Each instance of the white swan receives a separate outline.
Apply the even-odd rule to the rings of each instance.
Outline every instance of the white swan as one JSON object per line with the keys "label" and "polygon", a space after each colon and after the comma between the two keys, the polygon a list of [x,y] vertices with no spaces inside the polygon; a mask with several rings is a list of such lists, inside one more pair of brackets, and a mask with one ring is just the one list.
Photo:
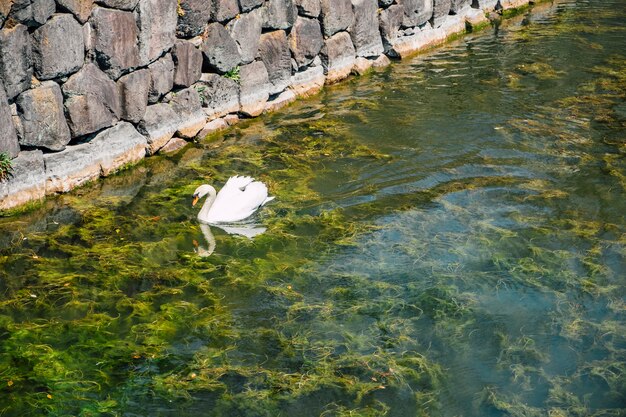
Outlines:
{"label": "white swan", "polygon": [[274,199],[274,197],[268,197],[267,185],[248,176],[234,176],[229,179],[218,194],[212,185],[205,184],[198,187],[194,192],[192,205],[195,206],[199,199],[208,194],[209,196],[197,216],[200,221],[211,224],[226,223],[230,223],[243,220],[249,217],[261,206]]}

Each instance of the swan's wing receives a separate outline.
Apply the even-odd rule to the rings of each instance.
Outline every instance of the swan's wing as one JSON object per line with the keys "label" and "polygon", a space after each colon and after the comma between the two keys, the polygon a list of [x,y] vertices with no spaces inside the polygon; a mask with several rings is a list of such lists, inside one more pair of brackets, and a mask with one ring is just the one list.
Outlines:
{"label": "swan's wing", "polygon": [[268,193],[267,186],[261,182],[257,181],[250,177],[241,177],[237,176],[229,179],[226,184],[218,194],[209,212],[208,217],[209,221],[214,222],[231,222],[241,220],[251,216],[258,207],[268,201]]}

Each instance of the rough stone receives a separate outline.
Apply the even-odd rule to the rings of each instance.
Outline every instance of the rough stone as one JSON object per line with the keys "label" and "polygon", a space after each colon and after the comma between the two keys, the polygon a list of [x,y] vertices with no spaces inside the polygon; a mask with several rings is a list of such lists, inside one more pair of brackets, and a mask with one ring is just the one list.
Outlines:
{"label": "rough stone", "polygon": [[17,134],[13,123],[12,114],[2,82],[0,80],[0,153],[7,154],[10,158],[14,158],[19,153],[20,149]]}
{"label": "rough stone", "polygon": [[293,57],[298,67],[302,68],[309,65],[318,54],[324,45],[324,39],[323,39],[318,19],[311,19],[299,16],[296,21],[292,30],[289,36],[289,42]]}
{"label": "rough stone", "polygon": [[315,66],[296,73],[291,78],[290,89],[299,97],[308,97],[319,93],[322,89],[325,82],[325,78],[323,66]]}
{"label": "rough stone", "polygon": [[211,16],[212,2],[217,0],[179,0],[179,9],[177,25],[177,35],[184,38],[189,38],[200,35],[203,33]]}
{"label": "rough stone", "polygon": [[237,19],[233,19],[226,27],[237,44],[242,64],[246,64],[255,60],[258,50],[260,38],[262,30],[262,22],[263,22],[261,10],[257,9],[248,13],[240,15]]}
{"label": "rough stone", "polygon": [[371,57],[380,55],[384,50],[379,30],[378,13],[378,9],[376,0],[352,0],[354,16],[354,22],[350,30],[351,37],[356,50],[357,55],[361,57]]}
{"label": "rough stone", "polygon": [[148,101],[151,78],[149,69],[142,69],[131,73],[121,77],[117,82],[121,105],[121,118],[130,122],[137,123],[141,121],[145,114]]}
{"label": "rough stone", "polygon": [[321,0],[321,18],[324,35],[327,37],[331,36],[340,31],[345,30],[353,23],[354,17],[351,0]]}
{"label": "rough stone", "polygon": [[300,15],[308,17],[317,18],[319,17],[321,10],[321,5],[320,0],[294,0],[296,6]]}
{"label": "rough stone", "polygon": [[227,129],[231,125],[223,118],[218,118],[207,123],[199,133],[198,133],[197,137],[203,139],[207,136],[221,130]]}
{"label": "rough stone", "polygon": [[454,14],[458,14],[463,8],[470,6],[471,2],[471,0],[451,0],[451,3],[450,12]]}
{"label": "rough stone", "polygon": [[470,31],[475,29],[475,28],[483,25],[489,23],[489,19],[484,12],[480,9],[476,9],[470,8],[467,12],[464,17],[467,25]]}
{"label": "rough stone", "polygon": [[269,79],[272,86],[269,91],[271,95],[279,93],[287,88],[289,84],[291,76],[291,55],[288,40],[284,31],[280,30],[262,34],[259,46],[259,55],[266,68],[269,75]]}
{"label": "rough stone", "polygon": [[220,22],[225,22],[233,18],[239,14],[239,6],[237,0],[215,0],[212,5],[212,20]]}
{"label": "rough stone", "polygon": [[0,1],[0,27],[1,29],[3,25],[8,16],[12,6],[13,0],[2,0],[4,1]]}
{"label": "rough stone", "polygon": [[207,29],[206,36],[202,44],[202,51],[207,65],[222,73],[226,73],[240,64],[241,60],[239,53],[237,44],[226,29],[219,23],[210,23]]}
{"label": "rough stone", "polygon": [[134,10],[137,5],[139,0],[95,0],[97,3],[113,9],[130,10]]}
{"label": "rough stone", "polygon": [[89,144],[96,148],[95,152],[100,166],[100,171],[102,176],[107,176],[127,165],[136,163],[145,157],[145,151],[147,144],[146,138],[138,132],[132,124],[125,122],[120,122],[115,126],[100,133],[93,138]]}
{"label": "rough stone", "polygon": [[56,0],[58,5],[62,8],[73,14],[78,21],[83,24],[90,18],[91,12],[93,6],[94,0]]}
{"label": "rough stone", "polygon": [[8,180],[0,181],[0,210],[5,210],[17,207],[31,201],[42,200],[45,196],[45,172],[43,154],[39,149],[32,151],[22,151],[16,158],[12,160],[12,175]]}
{"label": "rough stone", "polygon": [[291,90],[284,91],[274,99],[267,102],[265,106],[264,113],[273,112],[282,108],[294,102],[297,98],[295,93]]}
{"label": "rough stone", "polygon": [[71,76],[62,88],[64,94],[66,98],[65,105],[69,118],[69,126],[73,137],[77,137],[92,133],[111,126],[116,123],[121,113],[120,98],[116,84],[94,64],[88,63],[77,73]]}
{"label": "rough stone", "polygon": [[19,24],[11,28],[6,28],[0,31],[0,78],[4,83],[7,96],[11,100],[19,94],[30,87],[33,73],[31,47],[30,39],[26,26]]}
{"label": "rough stone", "polygon": [[431,19],[431,24],[436,28],[441,26],[446,17],[449,13],[451,8],[451,0],[433,0],[433,15]]}
{"label": "rough stone", "polygon": [[93,30],[92,37],[92,42],[99,65],[111,76],[116,79],[124,73],[133,68],[139,66],[139,52],[137,44],[138,34],[138,30],[133,13],[96,7],[93,11],[90,23]]}
{"label": "rough stone", "polygon": [[190,139],[194,138],[197,134],[204,126],[206,122],[206,115],[202,109],[201,100],[198,92],[193,88],[187,88],[175,93],[171,93],[165,98],[179,118],[178,129],[176,133],[179,137]]}
{"label": "rough stone", "polygon": [[18,22],[30,27],[37,27],[43,24],[52,16],[56,9],[56,5],[54,0],[13,0],[13,4],[9,16]]}
{"label": "rough stone", "polygon": [[246,12],[256,8],[260,6],[264,3],[264,0],[239,0],[239,4],[242,12]]}
{"label": "rough stone", "polygon": [[44,25],[33,32],[33,60],[35,67],[35,73],[38,78],[44,80],[62,77],[74,73],[82,67],[84,60],[84,43],[82,27],[70,14],[60,14],[54,16]]}
{"label": "rough stone", "polygon": [[203,60],[201,51],[188,41],[183,41],[179,40],[174,46],[172,50],[172,58],[175,66],[174,75],[174,85],[179,86],[186,87],[190,86],[200,79],[201,75],[202,65]]}
{"label": "rough stone", "polygon": [[387,56],[383,54],[374,60],[372,66],[377,69],[388,67],[390,64],[391,66],[391,61]]}
{"label": "rough stone", "polygon": [[297,10],[293,0],[267,0],[263,7],[264,18],[263,29],[289,29],[295,22],[297,15]]}
{"label": "rough stone", "polygon": [[138,39],[139,45],[139,57],[141,65],[147,65],[159,58],[174,45],[178,14],[177,13],[178,0],[140,0],[135,11],[139,33]]}
{"label": "rough stone", "polygon": [[356,75],[360,76],[365,74],[370,71],[373,66],[373,60],[368,59],[363,57],[357,57],[355,61],[354,67],[352,68],[352,72]]}
{"label": "rough stone", "polygon": [[236,114],[228,114],[223,117],[223,120],[229,125],[227,126],[232,126],[238,123],[239,123],[240,119],[238,115]]}
{"label": "rough stone", "polygon": [[239,102],[239,84],[232,80],[215,74],[203,74],[200,81],[193,86],[200,95],[202,104],[206,115],[210,118],[220,117],[230,113],[238,112],[240,107]]}
{"label": "rough stone", "polygon": [[174,137],[167,142],[159,151],[160,154],[171,154],[177,152],[187,146],[188,142],[184,139],[176,137]]}
{"label": "rough stone", "polygon": [[343,79],[349,75],[355,63],[355,50],[350,35],[346,32],[339,32],[326,40],[325,45],[321,52],[322,63],[326,74],[326,83],[334,83]]}
{"label": "rough stone", "polygon": [[394,41],[399,35],[399,31],[404,19],[404,7],[401,5],[393,5],[379,13],[379,24],[381,36],[383,43],[383,45],[386,51],[390,49]]}
{"label": "rough stone", "polygon": [[21,146],[36,147],[42,147],[54,151],[61,151],[71,139],[70,131],[65,118],[63,108],[63,98],[59,86],[50,80],[42,83],[36,88],[24,92],[18,96],[17,101],[18,112],[21,120],[24,132],[20,142]]}
{"label": "rough stone", "polygon": [[138,131],[147,137],[146,153],[150,155],[154,154],[170,140],[178,129],[179,119],[171,106],[165,103],[159,103],[147,107],[143,120],[138,124]]}
{"label": "rough stone", "polygon": [[258,60],[252,63],[245,65],[240,68],[240,112],[248,116],[255,117],[261,114],[269,97],[270,86],[269,77],[264,64]]}
{"label": "rough stone", "polygon": [[427,22],[431,19],[433,12],[433,0],[396,0],[397,4],[402,5],[404,9],[403,27],[411,27],[420,26]]}
{"label": "rough stone", "polygon": [[155,103],[172,90],[174,85],[174,61],[169,53],[162,58],[155,62],[149,65],[148,69],[150,72],[151,79],[148,100],[150,104]]}

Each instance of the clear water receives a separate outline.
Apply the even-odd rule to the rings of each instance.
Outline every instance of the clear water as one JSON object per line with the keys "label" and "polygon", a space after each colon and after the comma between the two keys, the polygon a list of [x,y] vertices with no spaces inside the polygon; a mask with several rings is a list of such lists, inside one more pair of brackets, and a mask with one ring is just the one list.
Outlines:
{"label": "clear water", "polygon": [[[286,111],[251,121],[173,156],[152,158],[121,174],[60,197],[31,212],[0,221],[0,415],[15,416],[539,416],[626,416],[626,161],[626,2],[591,0],[540,4],[509,21],[378,73],[328,89],[319,97],[295,104]],[[212,227],[213,243],[197,223],[190,193],[203,181],[221,185],[230,175],[252,174],[268,183],[276,199],[253,220],[266,231],[250,240]]]}

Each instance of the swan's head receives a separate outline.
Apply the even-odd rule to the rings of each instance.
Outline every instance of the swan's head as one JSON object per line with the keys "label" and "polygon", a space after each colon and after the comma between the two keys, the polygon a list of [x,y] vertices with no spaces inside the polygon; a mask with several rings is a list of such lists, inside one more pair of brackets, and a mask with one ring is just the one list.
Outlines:
{"label": "swan's head", "polygon": [[194,191],[193,197],[192,206],[195,206],[200,199],[211,192],[211,191],[215,192],[215,190],[212,186],[205,184],[200,186]]}

